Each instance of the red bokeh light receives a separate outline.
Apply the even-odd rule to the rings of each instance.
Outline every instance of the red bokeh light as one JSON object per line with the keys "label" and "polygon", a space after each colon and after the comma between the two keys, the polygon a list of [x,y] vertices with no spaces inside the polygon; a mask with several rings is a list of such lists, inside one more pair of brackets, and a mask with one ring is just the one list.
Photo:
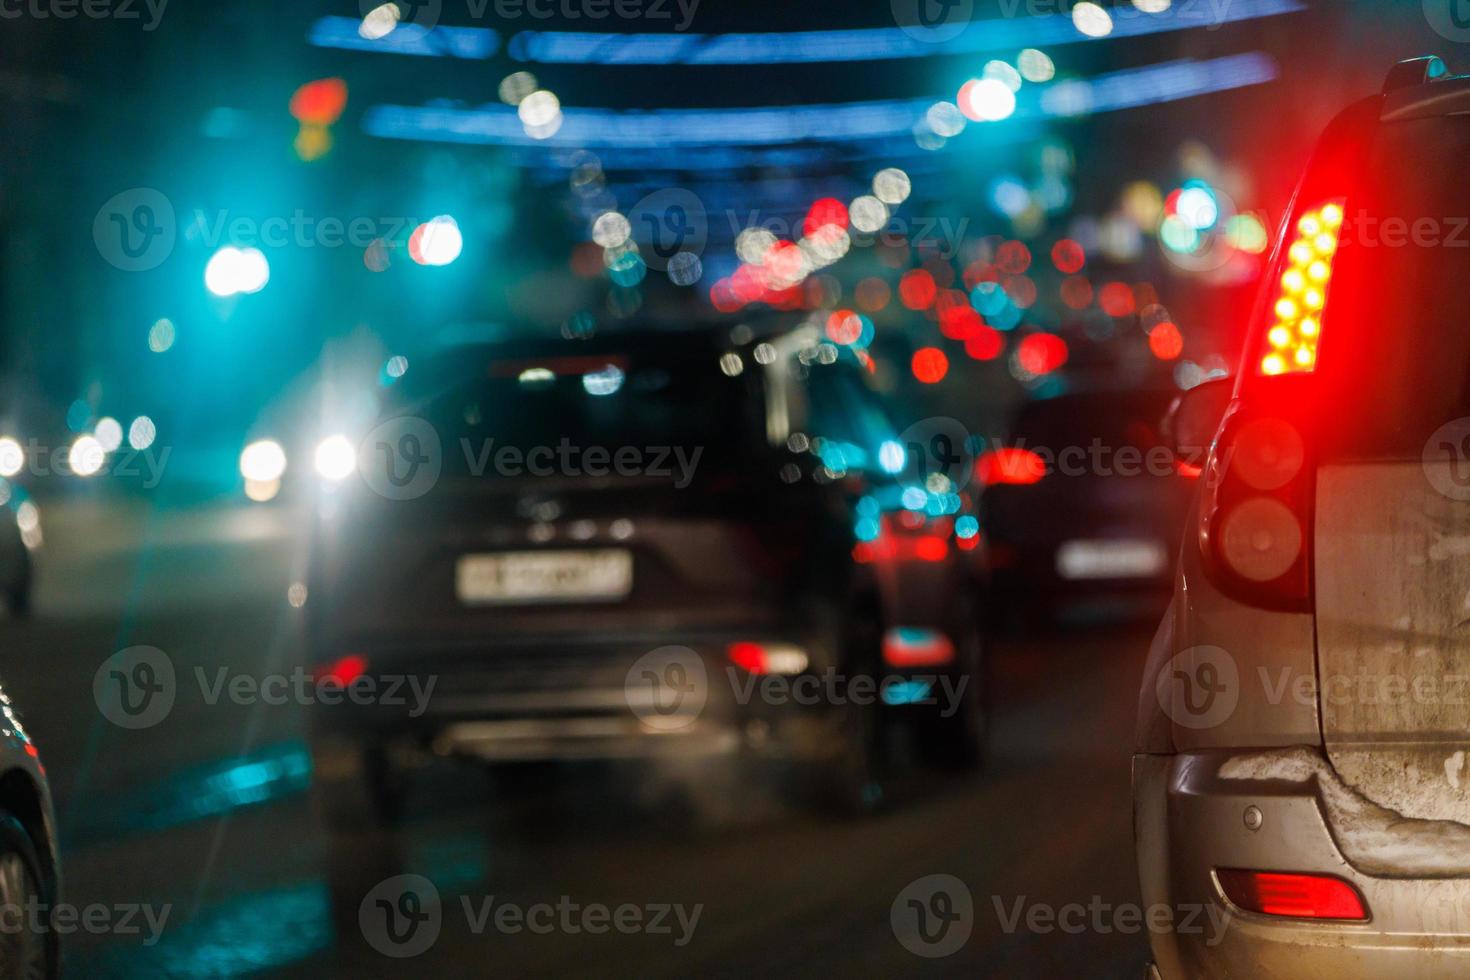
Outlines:
{"label": "red bokeh light", "polygon": [[978,330],[985,329],[985,325],[979,313],[966,303],[951,304],[939,311],[939,323],[940,331],[945,337],[955,340],[965,340],[975,335]]}
{"label": "red bokeh light", "polygon": [[976,460],[975,473],[977,479],[987,485],[1030,485],[1039,482],[1046,473],[1045,461],[1035,452],[1021,448],[999,448],[983,454]]}
{"label": "red bokeh light", "polygon": [[1134,296],[1131,289],[1127,284],[1119,282],[1111,282],[1103,286],[1098,296],[1099,304],[1108,315],[1115,317],[1125,317],[1134,313],[1136,309]]}
{"label": "red bokeh light", "polygon": [[1093,289],[1089,280],[1085,277],[1078,275],[1068,277],[1061,283],[1060,292],[1063,303],[1071,309],[1080,310],[1087,308],[1093,301]]}
{"label": "red bokeh light", "polygon": [[1046,333],[1037,333],[1025,337],[1018,346],[1016,354],[1019,366],[1027,373],[1038,376],[1048,374],[1064,365],[1068,359],[1069,351],[1065,340],[1058,336]]}
{"label": "red bokeh light", "polygon": [[992,361],[1000,355],[1004,347],[1003,335],[998,330],[982,324],[979,328],[972,333],[965,341],[965,351],[971,358],[982,361]]}
{"label": "red bokeh light", "polygon": [[814,202],[806,217],[803,228],[804,235],[813,236],[822,228],[830,225],[845,230],[848,226],[848,214],[846,206],[840,201],[834,198],[823,198]]}
{"label": "red bokeh light", "polygon": [[1183,349],[1183,338],[1177,326],[1171,322],[1166,321],[1156,325],[1149,333],[1149,343],[1150,349],[1155,356],[1162,360],[1173,360],[1179,357]]}
{"label": "red bokeh light", "polygon": [[342,78],[327,78],[306,83],[296,90],[291,99],[289,108],[292,116],[304,125],[329,126],[338,121],[346,106],[348,98],[348,85]]}
{"label": "red bokeh light", "polygon": [[1005,272],[1014,275],[1019,275],[1026,272],[1031,262],[1031,254],[1027,246],[1018,241],[1006,241],[998,249],[996,255],[996,265]]}
{"label": "red bokeh light", "polygon": [[1084,248],[1077,242],[1070,239],[1061,239],[1052,247],[1051,256],[1054,264],[1059,271],[1069,275],[1078,273],[1084,267],[1086,258]]}
{"label": "red bokeh light", "polygon": [[929,308],[934,302],[938,289],[932,275],[923,268],[907,271],[900,279],[899,288],[900,299],[904,306],[913,310],[921,310]]}
{"label": "red bokeh light", "polygon": [[911,369],[916,379],[927,384],[936,384],[946,376],[949,366],[948,358],[941,349],[933,347],[927,347],[916,351],[912,358]]}
{"label": "red bokeh light", "polygon": [[825,330],[827,337],[835,343],[845,346],[853,344],[861,338],[863,325],[860,317],[852,310],[841,309],[833,311],[829,316],[826,323]]}

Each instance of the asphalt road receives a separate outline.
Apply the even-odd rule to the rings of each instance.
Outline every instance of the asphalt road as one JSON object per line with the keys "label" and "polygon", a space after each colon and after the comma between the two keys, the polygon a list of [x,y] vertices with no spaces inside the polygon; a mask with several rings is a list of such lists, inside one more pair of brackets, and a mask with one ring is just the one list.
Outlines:
{"label": "asphalt road", "polygon": [[[70,976],[271,975],[323,978],[416,975],[600,976],[905,975],[1140,977],[1147,957],[1144,937],[1115,925],[1114,911],[1137,902],[1129,812],[1129,730],[1150,623],[1095,625],[1002,641],[994,650],[996,705],[992,758],[982,775],[961,778],[902,766],[885,807],[873,817],[845,822],[788,805],[759,785],[733,783],[710,771],[692,782],[630,766],[567,766],[530,779],[495,780],[461,767],[424,776],[404,830],[328,843],[308,807],[301,707],[210,697],[221,671],[253,677],[288,671],[298,662],[288,590],[298,558],[285,522],[269,507],[192,508],[164,518],[138,506],[75,502],[49,508],[36,614],[30,621],[3,623],[0,676],[41,750],[56,797],[63,851],[65,902],[94,912],[99,926],[64,938],[65,964]],[[166,717],[147,728],[125,729],[106,719],[93,696],[93,675],[114,652],[141,643],[165,650],[178,671],[177,697]],[[438,926],[437,938],[411,959],[384,955],[381,932],[362,928],[358,909],[380,883],[405,873],[429,879],[439,904],[382,906]]]}

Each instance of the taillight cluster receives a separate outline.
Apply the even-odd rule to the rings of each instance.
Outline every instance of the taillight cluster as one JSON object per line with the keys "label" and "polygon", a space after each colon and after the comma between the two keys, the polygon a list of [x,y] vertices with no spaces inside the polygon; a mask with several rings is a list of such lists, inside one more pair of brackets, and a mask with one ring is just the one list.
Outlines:
{"label": "taillight cluster", "polygon": [[1278,288],[1271,309],[1272,321],[1266,332],[1259,363],[1260,373],[1268,376],[1311,371],[1315,368],[1322,318],[1344,218],[1344,199],[1335,199],[1304,212],[1295,225],[1295,237],[1280,263],[1281,270]]}
{"label": "taillight cluster", "polygon": [[1315,488],[1309,428],[1320,393],[1313,384],[1333,268],[1344,228],[1346,198],[1332,197],[1302,209],[1285,236],[1268,283],[1257,346],[1247,347],[1247,365],[1254,359],[1256,370],[1247,374],[1227,414],[1203,472],[1199,541],[1208,571],[1223,591],[1252,604],[1287,610],[1309,610],[1311,597],[1310,538]]}
{"label": "taillight cluster", "polygon": [[[1247,601],[1276,608],[1304,609],[1311,595],[1309,538],[1314,488],[1307,438],[1299,413],[1253,411],[1238,401],[1229,412],[1205,469],[1199,535],[1207,566],[1222,589]],[[1251,406],[1272,405],[1279,409],[1301,402],[1291,388],[1307,382],[1307,378],[1275,379],[1270,396],[1250,402]]]}

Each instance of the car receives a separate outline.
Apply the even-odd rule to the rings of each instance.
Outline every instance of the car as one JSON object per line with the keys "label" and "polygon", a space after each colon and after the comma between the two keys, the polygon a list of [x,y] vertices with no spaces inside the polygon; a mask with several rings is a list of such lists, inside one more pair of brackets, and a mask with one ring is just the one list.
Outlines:
{"label": "car", "polygon": [[8,910],[6,928],[0,930],[0,976],[8,978],[53,978],[60,975],[59,936],[50,919],[60,895],[60,865],[52,800],[46,771],[8,696],[0,689],[0,910]]}
{"label": "car", "polygon": [[982,531],[989,548],[991,594],[997,607],[1037,624],[1059,616],[1100,613],[1157,616],[1172,589],[1172,549],[1182,530],[1191,487],[1159,435],[1159,422],[1178,389],[1146,387],[1129,389],[1085,389],[1025,402],[1018,412],[1007,439],[981,453],[975,461]]}
{"label": "car", "polygon": [[432,693],[420,711],[380,703],[317,705],[311,716],[315,793],[328,828],[389,824],[405,810],[404,774],[442,757],[504,768],[552,760],[729,758],[788,763],[839,809],[862,812],[881,801],[885,733],[905,725],[935,760],[973,766],[982,754],[986,719],[980,615],[955,493],[904,484],[904,450],[857,352],[831,344],[813,325],[781,322],[613,331],[592,337],[463,346],[412,363],[390,390],[375,432],[359,440],[359,472],[327,494],[312,533],[306,633],[317,676],[332,679],[407,677]]}
{"label": "car", "polygon": [[1466,779],[1470,646],[1465,643],[1470,497],[1467,488],[1470,334],[1465,328],[1464,229],[1470,197],[1461,173],[1470,148],[1470,77],[1450,77],[1437,57],[1396,65],[1381,92],[1351,105],[1330,123],[1313,152],[1282,227],[1235,379],[1203,384],[1183,396],[1170,422],[1181,461],[1204,466],[1180,554],[1174,597],[1151,646],[1140,696],[1133,762],[1135,833],[1143,905],[1172,914],[1174,927],[1150,929],[1154,975],[1164,978],[1470,976],[1470,779]]}

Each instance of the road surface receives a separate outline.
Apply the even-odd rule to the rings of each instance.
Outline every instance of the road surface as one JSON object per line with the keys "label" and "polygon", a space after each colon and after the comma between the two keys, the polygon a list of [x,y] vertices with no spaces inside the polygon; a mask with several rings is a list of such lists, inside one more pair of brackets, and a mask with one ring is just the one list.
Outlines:
{"label": "road surface", "polygon": [[[1003,641],[996,646],[994,751],[983,775],[962,778],[904,767],[882,812],[855,822],[822,817],[749,786],[735,792],[658,777],[628,765],[567,767],[529,779],[496,781],[459,767],[423,777],[404,830],[328,843],[308,806],[302,707],[210,696],[217,678],[285,673],[301,661],[288,589],[300,566],[295,541],[280,509],[226,505],[186,508],[164,518],[140,504],[69,501],[49,507],[36,613],[29,621],[6,621],[0,676],[42,752],[57,799],[67,904],[95,911],[97,925],[64,938],[66,972],[76,976],[269,975],[322,978],[421,975],[629,976],[895,975],[1140,977],[1147,941],[1114,913],[1137,903],[1129,812],[1129,730],[1150,623],[1098,625]],[[93,694],[93,675],[113,653],[136,644],[164,649],[178,670],[177,696],[167,716],[147,728],[126,729],[105,718]],[[411,959],[385,955],[381,933],[361,927],[360,906],[379,883],[406,873],[429,879],[437,906],[384,905],[385,913],[431,915],[438,935]]]}

